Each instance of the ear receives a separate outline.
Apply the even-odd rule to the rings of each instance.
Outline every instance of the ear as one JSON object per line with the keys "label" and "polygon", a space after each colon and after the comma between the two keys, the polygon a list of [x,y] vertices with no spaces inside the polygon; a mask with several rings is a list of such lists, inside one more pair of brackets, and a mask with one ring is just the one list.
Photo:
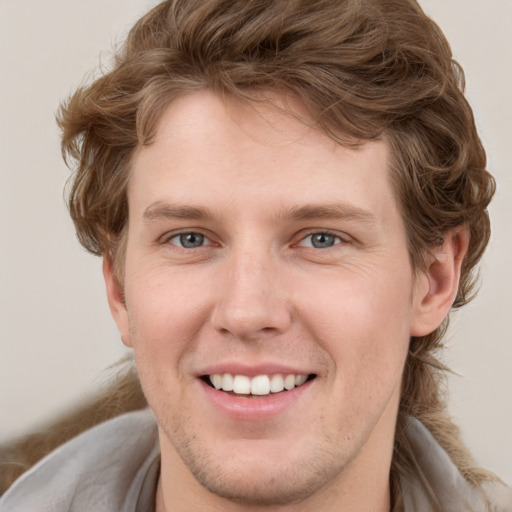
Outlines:
{"label": "ear", "polygon": [[106,254],[103,258],[103,272],[106,288],[108,301],[111,313],[120,333],[123,342],[127,347],[132,347],[130,333],[128,314],[126,308],[123,290],[115,277],[112,261]]}
{"label": "ear", "polygon": [[432,249],[428,256],[429,260],[427,269],[419,272],[416,278],[415,287],[413,295],[413,316],[411,326],[411,336],[419,337],[429,334],[439,327],[451,308],[457,293],[462,263],[467,251],[470,237],[468,228],[464,226],[455,229],[446,233],[443,244]]}

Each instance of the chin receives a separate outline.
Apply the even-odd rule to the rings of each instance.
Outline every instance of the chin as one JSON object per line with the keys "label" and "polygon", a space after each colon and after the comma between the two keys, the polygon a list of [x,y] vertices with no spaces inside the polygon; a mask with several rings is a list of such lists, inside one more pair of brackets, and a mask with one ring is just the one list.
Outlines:
{"label": "chin", "polygon": [[197,482],[211,493],[227,500],[249,506],[279,506],[301,502],[316,494],[340,475],[345,467],[341,454],[328,450],[320,443],[305,450],[301,444],[290,447],[291,453],[284,454],[277,450],[264,449],[256,456],[257,447],[235,450],[223,456],[215,451],[198,445],[196,437],[195,442],[191,439],[174,445],[176,452]]}
{"label": "chin", "polygon": [[310,469],[306,466],[274,470],[263,474],[261,469],[232,472],[224,471],[210,471],[209,467],[191,469],[196,480],[211,493],[230,501],[247,505],[271,506],[286,505],[304,501],[316,493],[327,484],[327,479],[331,480],[335,477],[329,471],[325,471],[326,467]]}

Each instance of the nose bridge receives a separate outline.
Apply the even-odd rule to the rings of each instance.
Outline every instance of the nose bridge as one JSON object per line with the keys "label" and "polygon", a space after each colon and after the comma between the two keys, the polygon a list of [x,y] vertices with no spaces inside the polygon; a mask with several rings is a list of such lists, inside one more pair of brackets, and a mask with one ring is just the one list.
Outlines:
{"label": "nose bridge", "polygon": [[225,262],[223,271],[219,276],[221,280],[218,299],[213,316],[213,321],[216,328],[221,331],[230,333],[238,338],[245,339],[257,338],[263,334],[278,333],[286,330],[290,322],[290,313],[283,288],[278,286],[282,276],[279,263],[268,247],[253,244],[241,244],[232,250]]}

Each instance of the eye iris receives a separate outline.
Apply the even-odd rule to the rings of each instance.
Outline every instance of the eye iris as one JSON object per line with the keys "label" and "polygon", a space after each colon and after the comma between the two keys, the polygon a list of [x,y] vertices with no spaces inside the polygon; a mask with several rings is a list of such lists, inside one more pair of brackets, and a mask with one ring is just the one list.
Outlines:
{"label": "eye iris", "polygon": [[200,234],[196,233],[186,233],[181,235],[180,236],[180,242],[183,247],[188,248],[194,248],[202,246],[204,242],[204,236]]}
{"label": "eye iris", "polygon": [[311,235],[311,242],[314,248],[325,248],[332,247],[335,242],[335,237],[332,235],[324,233],[319,233]]}

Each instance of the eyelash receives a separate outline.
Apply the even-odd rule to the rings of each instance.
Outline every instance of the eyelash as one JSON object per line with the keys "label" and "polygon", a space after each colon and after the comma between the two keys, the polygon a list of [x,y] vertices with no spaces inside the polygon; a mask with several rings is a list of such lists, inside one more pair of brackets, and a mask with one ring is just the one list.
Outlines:
{"label": "eyelash", "polygon": [[[300,247],[307,247],[315,249],[328,249],[347,242],[340,237],[340,236],[327,230],[320,231],[314,231],[310,232],[300,239],[300,241],[293,246]],[[165,243],[169,243],[185,250],[197,249],[213,244],[207,236],[199,232],[193,231],[187,231],[185,232],[177,233],[165,239]],[[315,236],[332,237],[334,244],[326,247],[315,247],[311,241],[311,245],[303,245],[305,241],[309,239],[311,240]],[[190,236],[193,235],[201,239],[201,245],[193,247],[185,247],[183,243],[183,237]],[[176,238],[177,242],[171,242]],[[211,243],[205,244],[204,242],[208,241]]]}
{"label": "eyelash", "polygon": [[[345,241],[338,235],[327,230],[320,231],[313,231],[309,233],[300,240],[297,246],[302,247],[307,247],[317,249],[329,249],[337,245],[345,243]],[[304,242],[309,239],[311,240],[313,236],[318,236],[331,237],[334,241],[333,245],[326,247],[316,247],[309,245],[303,245]]]}
{"label": "eyelash", "polygon": [[[165,242],[176,246],[182,249],[188,250],[198,248],[204,247],[205,245],[212,245],[212,243],[206,235],[199,232],[193,231],[189,231],[185,232],[177,233],[171,236],[166,238]],[[193,235],[197,237],[200,237],[202,241],[210,241],[210,243],[206,244],[202,243],[202,244],[196,247],[185,247],[182,242],[183,242],[182,237],[191,236],[189,235]],[[178,238],[179,242],[174,243],[171,241]]]}

